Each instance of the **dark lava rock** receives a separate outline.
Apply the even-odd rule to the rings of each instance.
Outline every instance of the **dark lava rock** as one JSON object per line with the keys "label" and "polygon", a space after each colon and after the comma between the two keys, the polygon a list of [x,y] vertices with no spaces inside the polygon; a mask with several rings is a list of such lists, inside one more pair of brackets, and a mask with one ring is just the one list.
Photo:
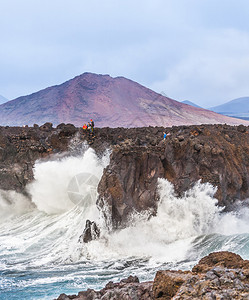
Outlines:
{"label": "dark lava rock", "polygon": [[[158,137],[156,145],[149,142],[146,146],[137,144],[138,138],[143,138],[144,134],[137,127],[135,137],[131,128],[126,133],[127,140],[114,146],[109,165],[105,170],[98,187],[99,197],[98,202],[99,208],[108,206],[114,228],[125,226],[130,214],[134,209],[139,212],[150,209],[152,215],[156,213],[158,197],[157,190],[158,178],[165,178],[174,184],[176,194],[180,196],[200,179],[203,183],[208,182],[217,187],[216,197],[220,205],[229,208],[237,198],[241,200],[249,198],[249,135],[246,127],[241,130],[236,127],[225,125],[201,125],[197,126],[184,126],[174,127],[166,130],[170,134],[165,141]],[[149,138],[150,128],[146,128],[146,134]],[[227,135],[232,136],[232,141],[227,141]],[[162,128],[158,131],[162,133],[166,129]]]}
{"label": "dark lava rock", "polygon": [[92,290],[94,289],[89,289],[86,291],[79,292],[77,296],[75,295],[69,295],[61,294],[56,300],[66,300],[70,299],[81,300],[100,300],[98,299],[107,300],[107,299],[114,300],[124,299],[131,300],[142,300],[153,299],[152,282],[139,283],[137,276],[130,276],[126,279],[124,279],[117,283],[109,282],[102,290],[98,291]]}
{"label": "dark lava rock", "polygon": [[41,126],[40,125],[40,130],[45,131],[51,131],[52,130],[53,124],[49,122],[46,123]]}
{"label": "dark lava rock", "polygon": [[98,227],[94,221],[92,223],[90,220],[86,220],[86,223],[85,228],[82,235],[80,236],[79,241],[82,242],[87,243],[100,237],[100,231]]}
{"label": "dark lava rock", "polygon": [[61,124],[57,126],[57,129],[60,129],[60,133],[59,136],[71,136],[76,133],[77,129],[73,124]]}

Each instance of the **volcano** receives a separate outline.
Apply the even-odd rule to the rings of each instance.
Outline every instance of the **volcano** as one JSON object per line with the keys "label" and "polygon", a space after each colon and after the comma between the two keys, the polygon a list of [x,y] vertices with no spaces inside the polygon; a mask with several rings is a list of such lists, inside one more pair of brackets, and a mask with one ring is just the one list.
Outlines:
{"label": "volcano", "polygon": [[157,93],[131,80],[121,77],[112,78],[110,75],[102,75],[90,73],[84,73],[62,84],[50,87],[29,95],[20,97],[0,105],[0,125],[18,126],[27,125],[31,126],[35,123],[40,125],[46,122],[50,122],[57,126],[60,123],[71,123],[77,126],[81,126],[92,118],[95,122],[95,126],[100,127],[132,127],[186,125],[197,124],[209,124],[226,123],[231,125],[244,124],[249,125],[248,121],[240,120],[221,115],[217,113],[207,110],[190,106],[174,100]]}

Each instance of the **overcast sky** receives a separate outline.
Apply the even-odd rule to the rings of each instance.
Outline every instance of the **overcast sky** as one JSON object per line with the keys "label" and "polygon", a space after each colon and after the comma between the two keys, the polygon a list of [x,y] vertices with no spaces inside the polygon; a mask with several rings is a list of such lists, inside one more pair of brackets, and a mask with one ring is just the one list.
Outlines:
{"label": "overcast sky", "polygon": [[243,0],[0,0],[0,95],[10,99],[35,92],[49,86],[62,83],[85,72],[127,77],[158,92],[163,92],[168,96],[179,101],[189,100],[204,107],[214,106],[239,97],[249,96],[249,17],[249,0]]}

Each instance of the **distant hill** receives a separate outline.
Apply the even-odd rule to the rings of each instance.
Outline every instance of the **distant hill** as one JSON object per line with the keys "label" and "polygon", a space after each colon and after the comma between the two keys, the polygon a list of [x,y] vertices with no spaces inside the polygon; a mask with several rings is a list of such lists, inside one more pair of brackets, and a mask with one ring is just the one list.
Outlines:
{"label": "distant hill", "polygon": [[182,100],[182,103],[190,105],[194,107],[202,108],[202,107],[188,100],[184,100],[183,102]]}
{"label": "distant hill", "polygon": [[53,86],[27,96],[23,96],[8,102],[0,105],[0,125],[20,126],[25,125],[32,125],[36,123],[40,125],[46,122],[51,122],[55,125],[62,123],[72,123],[77,126],[81,126],[93,118],[97,127],[125,127],[162,126],[222,123],[232,124],[249,123],[217,114],[207,110],[190,106],[171,99],[155,92],[135,82],[123,77],[119,77],[113,78],[108,75],[101,75],[89,73],[85,73],[59,85]]}
{"label": "distant hill", "polygon": [[9,101],[9,100],[1,95],[0,96],[0,104],[4,103]]}
{"label": "distant hill", "polygon": [[235,117],[243,119],[249,119],[249,97],[242,97],[230,101],[221,105],[213,107],[210,108],[210,110],[224,115],[229,116]]}

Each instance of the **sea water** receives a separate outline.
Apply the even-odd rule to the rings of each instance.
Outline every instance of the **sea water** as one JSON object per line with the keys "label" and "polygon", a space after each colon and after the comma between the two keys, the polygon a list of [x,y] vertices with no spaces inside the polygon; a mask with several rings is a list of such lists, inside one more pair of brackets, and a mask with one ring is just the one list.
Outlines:
{"label": "sea water", "polygon": [[[27,188],[30,198],[12,191],[0,191],[0,299],[53,299],[58,297],[60,293],[75,294],[88,288],[102,289],[108,281],[117,281],[130,275],[137,275],[141,281],[153,280],[157,269],[178,269],[189,270],[202,257],[214,251],[227,250],[240,254],[244,259],[249,259],[249,209],[246,201],[237,205],[236,211],[224,213],[222,208],[217,206],[217,201],[214,196],[217,189],[210,184],[198,182],[181,197],[175,195],[173,185],[164,179],[158,179],[158,192],[160,197],[156,216],[149,217],[150,212],[132,213],[128,227],[117,231],[111,231],[111,222],[104,218],[96,206],[96,187],[109,160],[108,152],[100,159],[92,149],[85,149],[81,154],[63,157],[54,157],[49,161],[38,161],[34,168],[34,180]],[[79,242],[79,238],[83,231],[87,219],[97,223],[101,231],[100,239],[84,244]]]}

